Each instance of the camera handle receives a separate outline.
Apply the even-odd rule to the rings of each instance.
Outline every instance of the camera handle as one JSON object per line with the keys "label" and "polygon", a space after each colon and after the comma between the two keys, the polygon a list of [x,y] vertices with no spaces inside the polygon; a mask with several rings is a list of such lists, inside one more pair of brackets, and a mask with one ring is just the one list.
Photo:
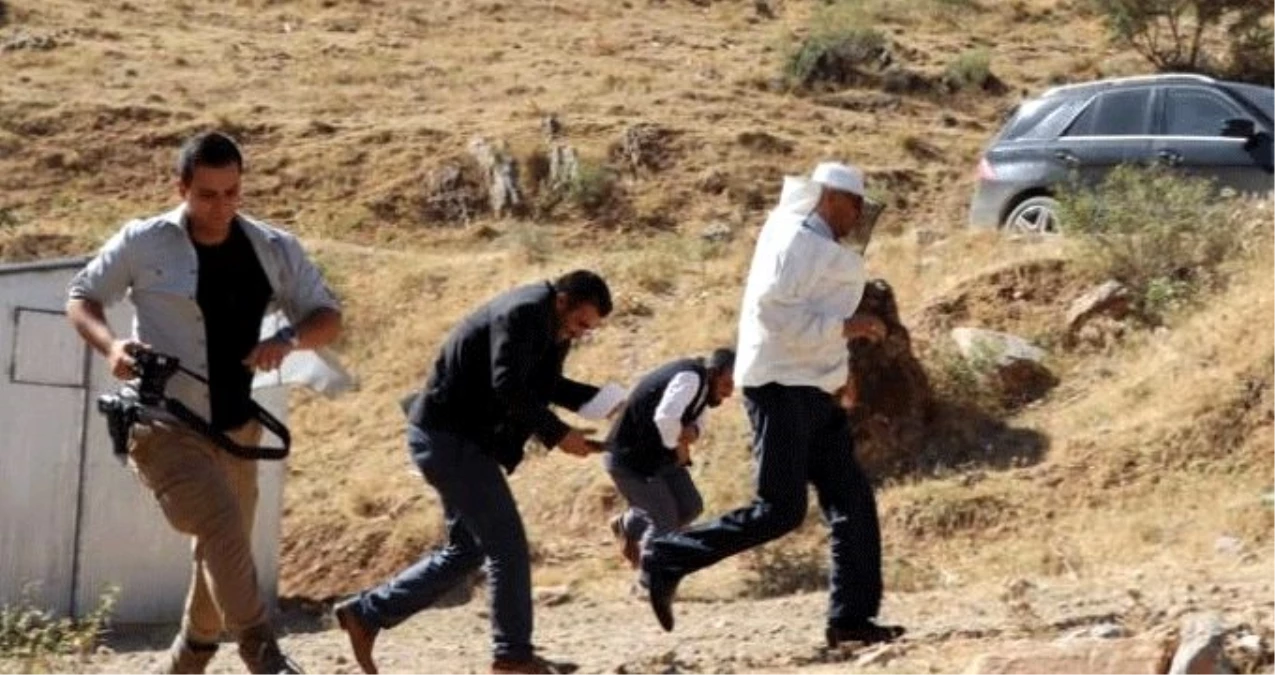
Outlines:
{"label": "camera handle", "polygon": [[[164,409],[193,429],[211,440],[224,450],[242,459],[255,460],[281,460],[287,457],[290,451],[291,439],[290,432],[284,424],[254,400],[250,400],[255,418],[264,428],[272,433],[282,441],[282,447],[249,446],[241,446],[220,430],[215,429],[197,414],[175,399],[164,397],[163,402]],[[206,385],[210,384],[206,378],[178,364],[178,369],[187,375]]]}

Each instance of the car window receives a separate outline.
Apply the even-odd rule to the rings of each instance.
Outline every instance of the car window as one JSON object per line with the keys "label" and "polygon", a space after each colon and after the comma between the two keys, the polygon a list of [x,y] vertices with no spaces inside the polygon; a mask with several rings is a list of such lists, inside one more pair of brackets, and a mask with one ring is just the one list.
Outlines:
{"label": "car window", "polygon": [[1165,134],[1172,136],[1204,136],[1213,137],[1220,136],[1226,119],[1250,117],[1220,96],[1208,90],[1193,89],[1170,89],[1166,91],[1165,112]]}
{"label": "car window", "polygon": [[1041,119],[1057,106],[1060,101],[1056,99],[1037,99],[1027,101],[1019,106],[994,142],[1002,140],[1015,140],[1031,130]]}
{"label": "car window", "polygon": [[1097,96],[1067,129],[1064,135],[1071,137],[1096,136],[1118,136],[1141,135],[1146,133],[1147,108],[1150,98],[1150,89],[1131,90],[1108,92]]}
{"label": "car window", "polygon": [[1255,109],[1263,114],[1269,120],[1275,120],[1275,90],[1267,87],[1261,87],[1245,84],[1229,84],[1226,88],[1233,93],[1238,95]]}
{"label": "car window", "polygon": [[1078,111],[1085,106],[1087,100],[1081,98],[1067,100],[1054,109],[1036,124],[1022,134],[1023,139],[1048,139],[1057,137],[1068,124],[1075,118]]}

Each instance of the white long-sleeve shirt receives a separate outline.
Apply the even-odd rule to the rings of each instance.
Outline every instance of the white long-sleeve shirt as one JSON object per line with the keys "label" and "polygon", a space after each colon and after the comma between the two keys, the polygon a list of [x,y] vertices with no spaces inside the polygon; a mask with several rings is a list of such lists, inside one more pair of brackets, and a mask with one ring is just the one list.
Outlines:
{"label": "white long-sleeve shirt", "polygon": [[843,321],[851,316],[862,299],[867,275],[862,257],[851,249],[839,245],[829,236],[831,229],[816,215],[774,210],[764,226],[756,246],[741,307],[735,378],[739,387],[760,386],[771,383],[793,386],[814,386],[831,393],[846,384],[849,353],[843,335]]}
{"label": "white long-sleeve shirt", "polygon": [[[696,395],[700,387],[701,381],[699,375],[693,371],[684,371],[675,375],[666,387],[657,406],[653,418],[664,446],[671,450],[676,448],[682,428],[682,418],[686,411],[696,400]],[[697,430],[702,432],[707,406],[693,422]]]}

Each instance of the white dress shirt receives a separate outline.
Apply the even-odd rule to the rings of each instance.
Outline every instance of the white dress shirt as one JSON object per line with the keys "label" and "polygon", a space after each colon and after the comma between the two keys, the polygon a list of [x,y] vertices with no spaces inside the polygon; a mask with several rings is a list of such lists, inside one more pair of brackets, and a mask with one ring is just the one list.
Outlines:
{"label": "white dress shirt", "polygon": [[[664,446],[671,450],[676,449],[682,429],[682,418],[686,411],[696,400],[696,395],[700,387],[700,377],[695,371],[684,371],[674,376],[668,384],[654,413],[654,420]],[[702,433],[702,426],[707,407],[705,407],[692,423]]]}

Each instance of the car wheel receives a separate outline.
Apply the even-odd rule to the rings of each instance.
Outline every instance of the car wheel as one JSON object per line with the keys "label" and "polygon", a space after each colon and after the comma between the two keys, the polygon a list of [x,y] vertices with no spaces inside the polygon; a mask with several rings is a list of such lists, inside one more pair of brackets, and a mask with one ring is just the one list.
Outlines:
{"label": "car wheel", "polygon": [[1037,196],[1025,200],[1016,206],[1007,218],[1002,228],[1013,233],[1030,234],[1057,234],[1061,231],[1058,213],[1059,203],[1051,197]]}

